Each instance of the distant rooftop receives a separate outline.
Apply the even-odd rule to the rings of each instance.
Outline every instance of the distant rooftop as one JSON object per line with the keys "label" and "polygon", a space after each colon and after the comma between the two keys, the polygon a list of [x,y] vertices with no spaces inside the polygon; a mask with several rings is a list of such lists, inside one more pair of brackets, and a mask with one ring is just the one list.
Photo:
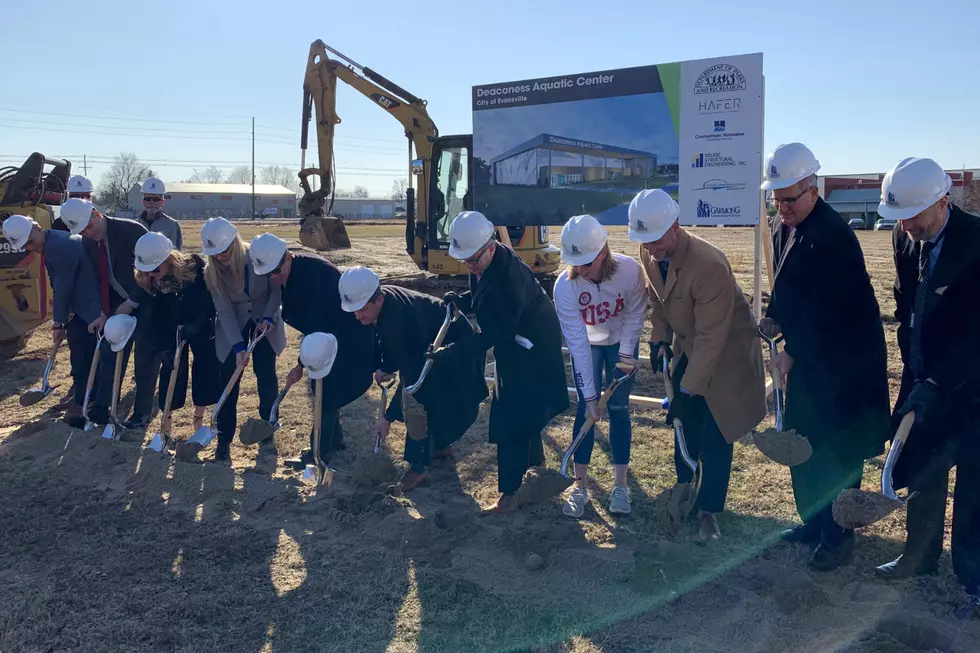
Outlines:
{"label": "distant rooftop", "polygon": [[[248,184],[236,184],[186,183],[165,183],[167,193],[221,194],[252,194],[252,186]],[[295,192],[281,185],[255,184],[254,191],[256,195],[284,195],[295,196]]]}

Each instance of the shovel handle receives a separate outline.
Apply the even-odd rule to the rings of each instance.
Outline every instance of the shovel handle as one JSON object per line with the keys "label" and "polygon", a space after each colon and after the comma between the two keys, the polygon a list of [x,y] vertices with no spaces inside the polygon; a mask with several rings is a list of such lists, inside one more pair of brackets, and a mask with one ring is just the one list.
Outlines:
{"label": "shovel handle", "polygon": [[313,452],[316,469],[316,484],[319,485],[323,479],[323,464],[320,455],[320,441],[322,430],[322,409],[323,379],[315,379],[314,386],[313,429]]}
{"label": "shovel handle", "polygon": [[[563,456],[559,472],[563,476],[569,479],[568,470],[569,464],[574,454],[581,442],[589,431],[597,422],[592,416],[588,416],[577,434]],[[602,415],[608,402],[618,387],[627,377],[622,377],[612,380],[600,397],[597,403],[596,413]]]}
{"label": "shovel handle", "polygon": [[[679,418],[674,417],[672,426],[673,427],[678,449],[684,462],[693,472],[697,473],[699,462],[694,461],[689,452],[682,422]],[[664,357],[662,365],[662,371],[664,379],[665,391],[668,402],[672,402],[674,395],[668,360]]]}
{"label": "shovel handle", "polygon": [[180,340],[178,340],[169,380],[165,401],[164,409],[161,416],[161,421],[160,430],[162,435],[169,439],[170,435],[169,429],[166,428],[169,415],[170,415],[172,399],[178,374],[182,351],[185,343]]}
{"label": "shovel handle", "polygon": [[[429,350],[438,349],[442,344],[448,332],[455,308],[454,304],[450,303],[446,305],[446,314],[443,322]],[[405,391],[410,396],[415,394],[424,382],[433,364],[433,360],[427,357],[419,377],[414,384],[405,387]]]}
{"label": "shovel handle", "polygon": [[279,393],[270,410],[269,421],[272,424],[276,424],[278,420],[278,408],[280,404],[293,384],[287,380],[287,381]]}
{"label": "shovel handle", "polygon": [[122,367],[124,349],[120,349],[116,354],[116,361],[114,370],[113,381],[112,396],[110,410],[110,420],[113,425],[119,426],[118,419],[116,414],[121,385]]}
{"label": "shovel handle", "polygon": [[83,415],[87,417],[87,411],[96,375],[100,361],[101,343],[103,338],[100,332],[97,338],[96,344],[86,383],[86,388],[82,410]]}

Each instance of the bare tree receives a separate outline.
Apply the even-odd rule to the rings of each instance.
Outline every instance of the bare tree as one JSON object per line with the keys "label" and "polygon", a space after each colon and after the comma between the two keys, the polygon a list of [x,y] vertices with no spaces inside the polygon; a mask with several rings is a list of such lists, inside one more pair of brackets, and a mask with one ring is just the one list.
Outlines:
{"label": "bare tree", "polygon": [[201,172],[194,168],[194,173],[191,178],[191,183],[201,183],[216,184],[224,182],[224,175],[222,170],[216,166],[211,166]]}
{"label": "bare tree", "polygon": [[363,186],[357,185],[359,186],[355,186],[352,192],[352,197],[357,198],[368,198],[369,194],[368,190]]}
{"label": "bare tree", "polygon": [[398,179],[392,182],[391,199],[398,201],[405,200],[408,183],[407,179]]}
{"label": "bare tree", "polygon": [[266,184],[275,184],[283,186],[298,193],[299,187],[298,176],[295,172],[284,166],[273,165],[262,168],[260,175],[261,183]]}
{"label": "bare tree", "polygon": [[247,184],[251,184],[252,180],[252,172],[250,167],[246,165],[235,167],[226,178],[228,183]]}
{"label": "bare tree", "polygon": [[135,153],[122,153],[115,157],[109,170],[102,175],[99,186],[99,195],[96,202],[108,210],[117,210],[126,208],[128,204],[128,195],[133,186],[155,175],[151,168],[140,161]]}

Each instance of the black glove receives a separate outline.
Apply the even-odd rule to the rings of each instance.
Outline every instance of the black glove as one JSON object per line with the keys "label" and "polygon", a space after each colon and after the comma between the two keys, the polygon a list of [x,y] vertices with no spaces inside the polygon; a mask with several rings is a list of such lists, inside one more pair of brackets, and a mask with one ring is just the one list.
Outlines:
{"label": "black glove", "polygon": [[698,397],[693,395],[689,395],[680,391],[676,391],[674,396],[670,403],[666,418],[668,427],[672,427],[675,418],[679,419],[683,425],[690,427],[694,427],[695,421],[698,415]]}
{"label": "black glove", "polygon": [[918,426],[928,422],[935,423],[943,418],[943,415],[946,411],[946,402],[945,397],[938,385],[926,380],[917,380],[903,405],[898,412],[898,417],[901,418],[911,410],[915,412],[914,424]]}
{"label": "black glove", "polygon": [[663,369],[663,361],[665,357],[669,365],[673,357],[673,353],[669,342],[660,341],[658,342],[650,342],[650,356],[651,368],[654,375],[661,374]]}
{"label": "black glove", "polygon": [[455,304],[458,302],[459,298],[458,294],[454,291],[449,291],[444,294],[443,299],[444,303],[448,305],[449,304]]}
{"label": "black glove", "polygon": [[451,295],[458,310],[463,313],[470,313],[472,310],[472,292],[468,290],[457,294],[451,291],[444,295],[444,301],[449,301],[446,297]]}

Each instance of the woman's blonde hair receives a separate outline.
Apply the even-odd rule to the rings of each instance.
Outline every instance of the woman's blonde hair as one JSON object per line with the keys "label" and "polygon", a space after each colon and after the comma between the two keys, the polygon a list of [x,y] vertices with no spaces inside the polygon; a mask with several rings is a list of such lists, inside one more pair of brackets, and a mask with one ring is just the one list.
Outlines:
{"label": "woman's blonde hair", "polygon": [[230,257],[224,265],[213,256],[208,256],[209,262],[205,270],[205,281],[210,293],[216,296],[226,297],[233,291],[244,291],[244,277],[245,265],[248,258],[248,246],[237,233],[226,251],[230,251]]}
{"label": "woman's blonde hair", "polygon": [[[163,263],[170,263],[173,269],[172,274],[178,282],[183,283],[193,282],[197,277],[197,266],[195,260],[188,254],[174,248]],[[149,274],[138,270],[135,273],[136,281],[144,290],[151,291],[153,288],[153,281]]]}
{"label": "woman's blonde hair", "polygon": [[[596,281],[601,282],[611,278],[618,271],[618,263],[613,256],[607,241],[597,257],[605,253],[605,257],[601,264],[600,264]],[[573,280],[579,276],[574,266],[569,266],[567,272],[568,279]]]}

